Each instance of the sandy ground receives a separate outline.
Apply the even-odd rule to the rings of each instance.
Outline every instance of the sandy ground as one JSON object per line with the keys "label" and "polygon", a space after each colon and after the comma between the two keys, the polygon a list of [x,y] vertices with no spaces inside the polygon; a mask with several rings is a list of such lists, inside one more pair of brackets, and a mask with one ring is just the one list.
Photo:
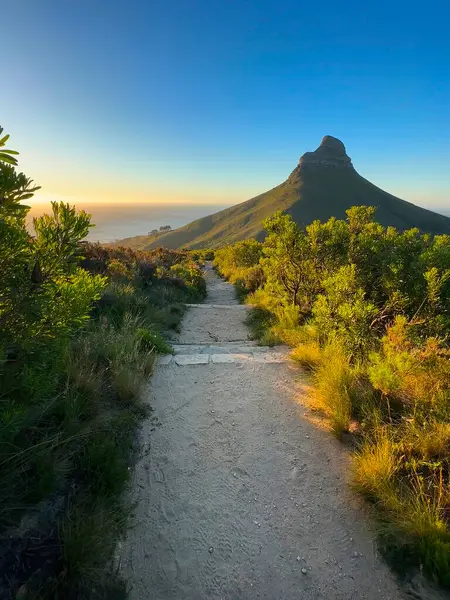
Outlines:
{"label": "sandy ground", "polygon": [[135,471],[133,495],[137,503],[136,524],[120,551],[123,574],[130,579],[130,600],[203,599],[243,600],[257,598],[274,600],[359,599],[388,600],[406,597],[377,553],[364,511],[346,483],[348,459],[341,445],[327,433],[317,429],[304,417],[299,376],[279,348],[275,353],[246,341],[249,333],[243,324],[246,309],[236,304],[233,288],[207,270],[209,294],[205,306],[189,308],[176,348],[176,356],[159,362],[147,395],[160,426],[150,419],[141,432],[143,451]]}

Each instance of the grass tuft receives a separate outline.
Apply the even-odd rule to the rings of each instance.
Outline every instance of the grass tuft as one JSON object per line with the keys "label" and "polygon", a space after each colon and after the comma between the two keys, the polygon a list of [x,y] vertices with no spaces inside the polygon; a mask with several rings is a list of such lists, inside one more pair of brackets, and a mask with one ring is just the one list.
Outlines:
{"label": "grass tuft", "polygon": [[246,323],[249,327],[251,331],[251,339],[257,340],[260,345],[270,346],[274,346],[281,343],[281,339],[279,337],[272,329],[275,321],[273,315],[268,310],[258,307],[256,307],[249,312],[246,319]]}
{"label": "grass tuft", "polygon": [[290,355],[293,360],[294,360],[302,366],[312,371],[316,370],[319,366],[322,359],[322,354],[319,344],[314,342],[303,344],[294,348]]}
{"label": "grass tuft", "polygon": [[335,344],[331,344],[324,348],[321,359],[314,373],[315,386],[310,395],[311,404],[324,411],[330,419],[333,432],[339,437],[345,432],[349,431],[352,414],[352,389],[355,383],[355,377],[348,358],[340,347]]}
{"label": "grass tuft", "polygon": [[86,499],[79,499],[59,526],[59,536],[62,546],[62,568],[55,589],[57,596],[75,600],[87,600],[93,598],[126,598],[126,586],[119,576],[110,570],[105,570],[105,563],[109,564],[112,559],[116,539],[123,535],[130,521],[131,508],[118,501],[99,501],[93,504]]}
{"label": "grass tuft", "polygon": [[391,509],[397,508],[398,505],[394,483],[394,478],[398,468],[398,464],[393,442],[388,432],[388,428],[381,428],[376,431],[375,440],[366,439],[360,449],[355,453],[353,465],[353,475],[354,485],[357,490],[374,500],[380,500]]}

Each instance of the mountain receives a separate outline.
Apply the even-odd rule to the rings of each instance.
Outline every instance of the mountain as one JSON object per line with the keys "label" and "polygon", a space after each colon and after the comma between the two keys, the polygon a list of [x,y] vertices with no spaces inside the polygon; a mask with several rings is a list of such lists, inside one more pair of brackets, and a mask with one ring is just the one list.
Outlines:
{"label": "mountain", "polygon": [[128,238],[115,243],[142,249],[164,246],[171,248],[214,248],[252,237],[262,239],[264,235],[261,223],[267,217],[280,210],[290,213],[297,223],[304,226],[316,219],[326,220],[332,216],[345,219],[345,210],[354,205],[371,205],[377,207],[376,219],[384,225],[390,225],[402,230],[414,227],[429,233],[450,233],[450,218],[419,207],[385,192],[358,174],[341,141],[331,136],[325,136],[320,145],[314,152],[306,152],[286,181],[274,188],[247,201],[190,223],[180,228],[154,238],[143,236]]}

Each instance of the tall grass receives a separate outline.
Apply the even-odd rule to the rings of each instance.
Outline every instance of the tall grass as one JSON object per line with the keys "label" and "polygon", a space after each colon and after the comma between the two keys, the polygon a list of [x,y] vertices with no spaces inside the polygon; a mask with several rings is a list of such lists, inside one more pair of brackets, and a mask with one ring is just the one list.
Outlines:
{"label": "tall grass", "polygon": [[353,478],[355,488],[375,503],[379,511],[378,530],[381,547],[395,567],[403,571],[410,565],[419,563],[428,575],[445,585],[450,585],[450,534],[448,530],[448,509],[450,501],[449,489],[442,468],[437,469],[437,479],[433,479],[429,471],[426,477],[417,464],[405,479],[405,471],[411,458],[403,454],[405,439],[412,433],[407,431],[400,437],[393,427],[385,426],[378,429],[372,439],[366,439],[361,448],[354,456]]}
{"label": "tall grass", "polygon": [[353,474],[355,487],[370,498],[376,501],[380,500],[391,510],[398,509],[398,502],[394,480],[394,478],[399,468],[393,441],[389,433],[389,428],[385,427],[381,427],[375,431],[374,439],[367,439],[353,457]]}
{"label": "tall grass", "polygon": [[338,437],[349,430],[352,414],[352,402],[351,393],[355,375],[344,352],[337,344],[330,344],[323,351],[320,360],[317,364],[313,375],[315,384],[310,395],[312,403],[323,409],[330,418],[332,429]]}

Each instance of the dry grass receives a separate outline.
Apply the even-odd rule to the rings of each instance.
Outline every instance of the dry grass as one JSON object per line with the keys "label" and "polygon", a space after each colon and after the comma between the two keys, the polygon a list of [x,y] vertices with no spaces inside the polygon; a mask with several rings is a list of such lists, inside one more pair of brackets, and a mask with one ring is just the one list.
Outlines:
{"label": "dry grass", "polygon": [[435,420],[430,420],[420,425],[413,421],[409,423],[403,429],[399,441],[399,445],[403,453],[409,458],[416,457],[424,461],[448,461],[450,454],[450,423],[444,422],[439,422]]}
{"label": "dry grass", "polygon": [[290,357],[302,366],[310,370],[314,370],[318,368],[322,359],[322,352],[317,342],[311,342],[295,347],[293,351],[291,352]]}
{"label": "dry grass", "polygon": [[396,540],[395,544],[403,541],[404,546],[402,550],[415,558],[427,574],[446,586],[450,584],[450,536],[447,515],[450,500],[448,486],[444,486],[441,480],[434,489],[430,490],[427,484],[421,477],[417,476],[413,481],[409,490],[404,494],[402,503],[399,510],[392,514],[388,526],[391,530],[386,538]]}
{"label": "dry grass", "polygon": [[395,497],[394,478],[399,466],[393,442],[386,428],[380,428],[376,433],[374,440],[366,440],[360,449],[355,454],[353,462],[353,475],[354,485],[357,490],[374,499],[379,499],[385,504],[393,509],[392,503],[396,503]]}
{"label": "dry grass", "polygon": [[145,378],[144,374],[136,371],[128,365],[112,365],[111,370],[111,382],[119,402],[126,405],[129,404],[134,403],[135,399],[139,397]]}
{"label": "dry grass", "polygon": [[450,504],[450,493],[448,483],[445,483],[443,469],[439,468],[433,472],[426,468],[427,477],[418,470],[422,462],[412,457],[423,452],[423,456],[435,457],[442,453],[448,442],[448,428],[436,424],[437,438],[434,444],[431,440],[432,429],[423,430],[424,436],[419,436],[416,427],[410,425],[404,428],[402,433],[387,425],[377,428],[373,439],[366,438],[360,450],[355,454],[353,462],[353,484],[355,489],[374,501],[379,511],[379,531],[382,548],[395,567],[402,570],[410,564],[420,564],[427,574],[445,585],[450,585],[450,534],[448,530],[448,511]]}
{"label": "dry grass", "polygon": [[349,431],[352,415],[352,406],[351,391],[354,384],[354,376],[347,357],[340,347],[334,344],[324,348],[321,359],[316,368],[314,375],[315,386],[309,398],[310,404],[323,411],[330,418],[332,431],[339,437],[345,432]]}

